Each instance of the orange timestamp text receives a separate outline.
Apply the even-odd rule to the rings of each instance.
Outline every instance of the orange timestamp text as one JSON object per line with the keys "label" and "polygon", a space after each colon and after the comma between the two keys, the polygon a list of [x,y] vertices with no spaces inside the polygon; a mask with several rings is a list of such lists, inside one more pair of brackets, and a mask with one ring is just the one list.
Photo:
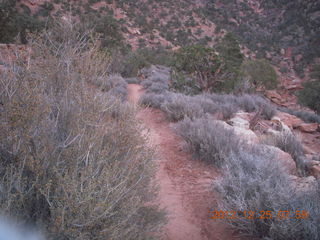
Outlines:
{"label": "orange timestamp text", "polygon": [[214,211],[210,211],[210,219],[241,219],[239,218],[252,220],[253,219],[271,219],[276,218],[280,220],[293,219],[306,219],[309,217],[309,213],[307,211],[303,210],[290,211],[286,210],[270,211],[266,210],[256,211],[232,211],[212,210]]}

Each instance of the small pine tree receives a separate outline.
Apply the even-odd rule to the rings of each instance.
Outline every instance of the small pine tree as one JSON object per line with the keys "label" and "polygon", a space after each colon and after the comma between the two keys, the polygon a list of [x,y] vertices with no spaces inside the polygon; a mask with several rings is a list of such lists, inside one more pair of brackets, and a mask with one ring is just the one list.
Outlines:
{"label": "small pine tree", "polygon": [[298,99],[301,104],[309,107],[315,111],[319,114],[320,114],[320,65],[314,65],[311,73],[310,76],[313,80],[303,83],[303,89],[298,92]]}

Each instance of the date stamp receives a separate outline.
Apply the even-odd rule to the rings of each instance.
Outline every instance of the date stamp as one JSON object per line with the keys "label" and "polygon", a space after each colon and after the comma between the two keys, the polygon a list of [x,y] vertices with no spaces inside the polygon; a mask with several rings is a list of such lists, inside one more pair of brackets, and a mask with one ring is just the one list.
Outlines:
{"label": "date stamp", "polygon": [[232,211],[212,210],[214,211],[210,211],[210,219],[249,219],[247,220],[260,219],[262,220],[267,219],[272,219],[276,218],[280,220],[293,219],[306,219],[309,217],[309,213],[307,211],[303,210],[289,211],[285,210],[273,211],[264,210],[258,211]]}

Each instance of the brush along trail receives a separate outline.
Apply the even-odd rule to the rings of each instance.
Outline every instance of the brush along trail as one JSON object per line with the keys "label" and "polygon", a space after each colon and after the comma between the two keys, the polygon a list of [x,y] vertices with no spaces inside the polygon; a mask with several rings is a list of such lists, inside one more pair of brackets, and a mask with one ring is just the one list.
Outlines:
{"label": "brush along trail", "polygon": [[[218,175],[216,169],[192,158],[189,154],[182,150],[182,140],[171,130],[169,122],[162,111],[150,108],[140,108],[138,112],[137,117],[141,122],[149,131],[148,137],[150,145],[155,148],[157,157],[156,160],[157,169],[156,174],[156,182],[159,187],[159,191],[156,203],[166,210],[168,219],[167,223],[162,230],[161,235],[161,239],[168,240],[211,240],[219,239],[224,240],[235,239],[231,231],[226,225],[219,221],[210,219],[210,209],[216,205],[216,201],[211,183]],[[136,105],[140,97],[143,93],[143,87],[137,84],[128,84],[128,101]]]}

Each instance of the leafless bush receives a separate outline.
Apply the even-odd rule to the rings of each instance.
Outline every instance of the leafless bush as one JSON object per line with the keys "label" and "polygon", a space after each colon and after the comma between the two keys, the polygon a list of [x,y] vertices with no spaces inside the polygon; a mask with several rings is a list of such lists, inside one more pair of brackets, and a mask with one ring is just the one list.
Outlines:
{"label": "leafless bush", "polygon": [[190,97],[188,97],[182,94],[172,94],[169,100],[170,101],[165,101],[161,106],[161,108],[166,114],[169,120],[174,121],[179,121],[185,118],[186,117],[193,118],[191,119],[200,117],[204,114],[203,109],[199,107],[195,102],[189,101]]}
{"label": "leafless bush", "polygon": [[[278,163],[272,160],[272,156],[268,156],[248,151],[242,151],[235,154],[231,154],[222,171],[223,175],[220,180],[215,182],[215,188],[221,194],[222,199],[219,205],[219,210],[226,211],[235,211],[237,216],[235,219],[224,219],[243,234],[259,238],[270,239],[278,239],[282,240],[289,239],[318,239],[320,231],[319,221],[318,217],[320,212],[320,204],[318,200],[320,192],[319,187],[315,186],[309,191],[297,192],[295,187],[290,181],[287,174],[283,171]],[[301,211],[303,210],[307,212],[311,215],[305,219],[294,219],[296,211]],[[292,218],[280,219],[277,215],[279,211],[289,211]],[[248,212],[252,211],[255,216],[251,219],[244,217],[244,211]],[[269,211],[274,216],[263,218],[263,213],[260,211]]]}
{"label": "leafless bush", "polygon": [[[95,42],[91,42],[90,38],[76,32],[74,24],[62,23],[50,32],[43,32],[40,37],[30,39],[32,50],[32,61],[29,67],[20,64],[20,72],[13,68],[0,75],[0,96],[3,107],[0,117],[0,171],[1,175],[0,186],[0,209],[4,213],[35,224],[46,229],[48,239],[150,239],[150,233],[158,227],[162,218],[156,208],[143,206],[145,201],[150,193],[148,192],[152,169],[152,151],[146,147],[146,141],[141,135],[141,126],[136,122],[134,109],[120,101],[109,93],[98,93],[93,89],[89,88],[87,83],[104,75],[105,66],[101,63],[108,60],[101,57]],[[100,56],[96,62],[95,56]]]}
{"label": "leafless bush", "polygon": [[217,166],[221,166],[226,160],[229,156],[229,154],[233,151],[237,152],[241,143],[237,136],[235,135],[233,131],[225,128],[222,123],[212,120],[207,116],[205,117],[199,118],[192,120],[187,118],[180,122],[175,126],[175,130],[177,134],[181,136],[187,144],[190,152],[194,154],[195,156],[208,163],[213,164]]}

